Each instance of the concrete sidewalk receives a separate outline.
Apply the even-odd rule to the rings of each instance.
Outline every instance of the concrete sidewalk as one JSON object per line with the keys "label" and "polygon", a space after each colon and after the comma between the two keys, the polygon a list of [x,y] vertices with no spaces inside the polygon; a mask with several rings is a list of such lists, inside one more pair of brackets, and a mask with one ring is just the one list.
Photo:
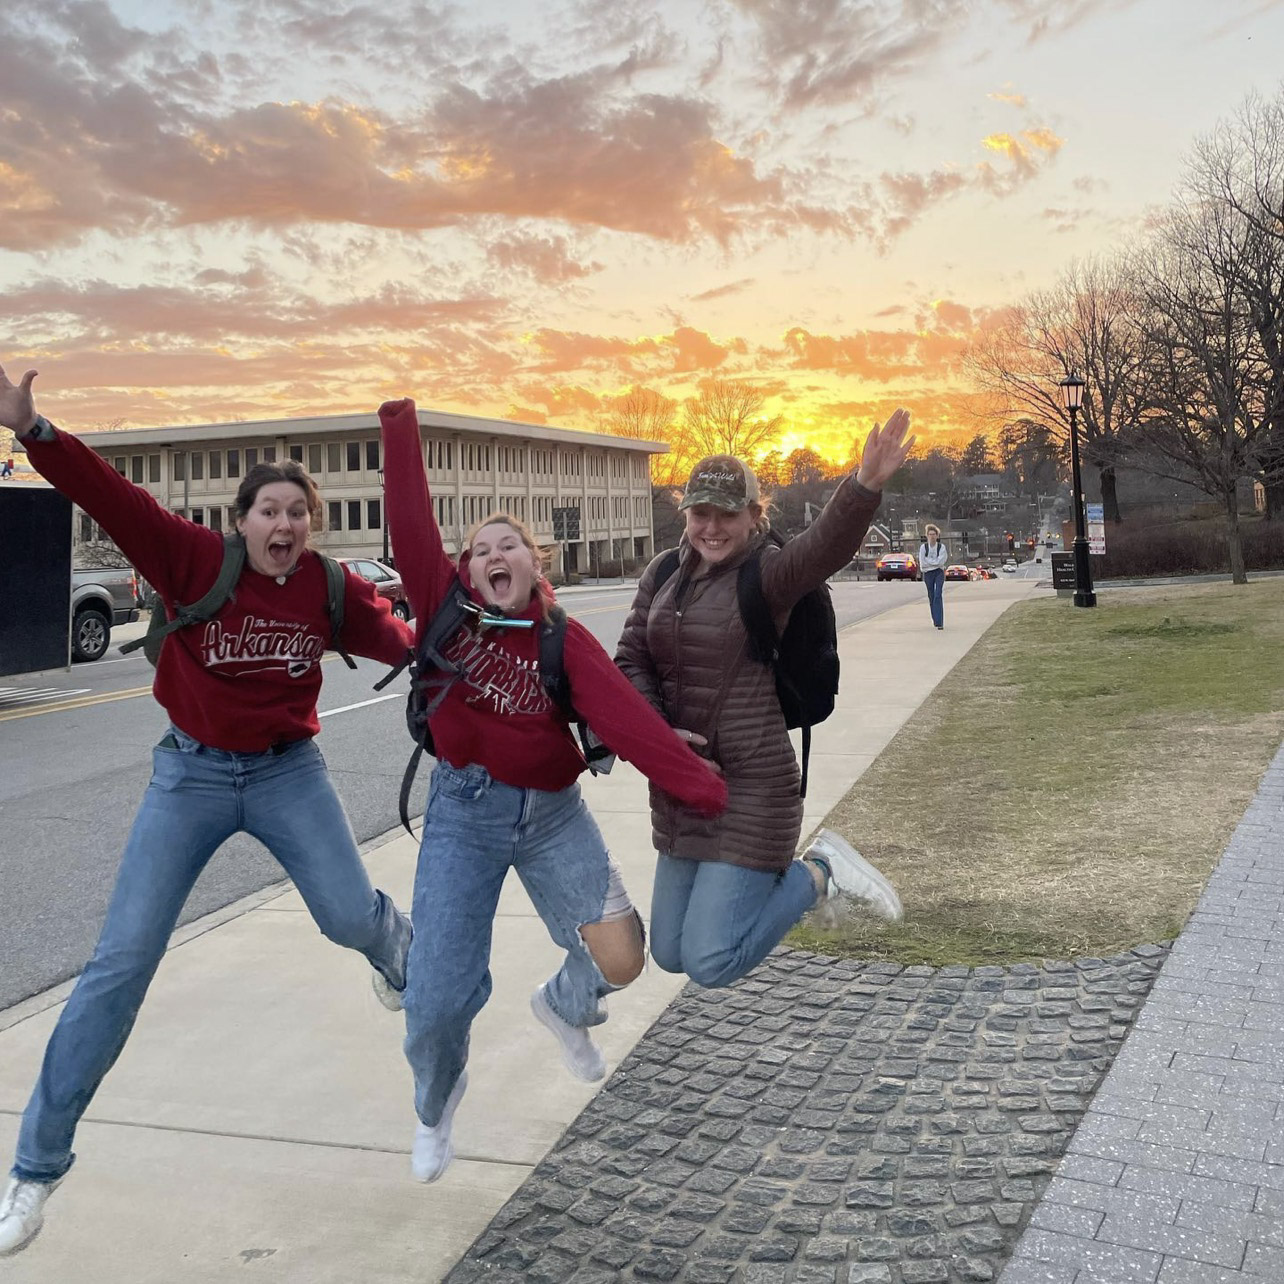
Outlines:
{"label": "concrete sidewalk", "polygon": [[[408,1155],[414,1124],[409,1073],[400,1052],[401,1021],[376,1005],[362,960],[323,941],[292,889],[272,888],[177,932],[128,1046],[80,1126],[77,1168],[50,1202],[45,1232],[30,1249],[0,1266],[4,1281],[51,1283],[89,1278],[135,1284],[257,1278],[298,1283],[441,1280],[595,1093],[563,1070],[555,1042],[529,1017],[529,991],[558,965],[558,954],[514,879],[501,898],[492,959],[495,993],[474,1027],[469,1090],[455,1122],[456,1161],[442,1182],[427,1188],[410,1180]],[[853,626],[839,639],[845,677],[837,713],[815,733],[804,835],[819,824],[934,687],[1011,603],[1048,589],[1024,577],[970,585],[948,595],[946,631],[933,631],[921,600]],[[645,781],[623,764],[609,777],[586,783],[586,797],[639,905],[647,906],[653,861]],[[66,986],[0,1014],[0,1149],[11,1155],[20,1116]],[[613,1003],[611,1020],[598,1034],[613,1068],[682,989],[683,979],[651,969]],[[403,834],[366,853],[373,879],[408,905],[416,845]]]}

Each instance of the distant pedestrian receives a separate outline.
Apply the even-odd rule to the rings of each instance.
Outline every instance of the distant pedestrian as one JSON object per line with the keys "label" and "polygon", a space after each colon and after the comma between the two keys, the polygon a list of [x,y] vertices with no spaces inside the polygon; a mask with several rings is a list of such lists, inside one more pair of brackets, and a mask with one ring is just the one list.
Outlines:
{"label": "distant pedestrian", "polygon": [[751,557],[760,559],[762,593],[779,629],[802,597],[848,563],[859,548],[881,499],[881,488],[903,463],[911,446],[908,411],[896,410],[883,429],[871,429],[858,471],[843,480],[812,524],[781,547],[767,537],[769,524],[756,477],[743,459],[715,455],[695,465],[679,506],[687,519],[676,570],[659,583],[660,555],[644,572],[618,644],[616,663],[685,740],[717,764],[726,777],[730,800],[725,814],[713,822],[682,811],[658,788],[651,789],[652,831],[658,854],[651,913],[651,953],[658,966],[708,987],[727,986],[753,969],[807,911],[824,899],[843,894],[866,900],[888,918],[900,917],[900,902],[887,880],[837,835],[825,830],[795,859],[803,815],[800,774],[770,665],[752,658],[738,595],[739,568]]}
{"label": "distant pedestrian", "polygon": [[14,471],[14,461],[12,457],[8,457],[0,465],[0,479],[9,479],[12,475]]}
{"label": "distant pedestrian", "polygon": [[[58,1019],[21,1125],[11,1180],[0,1202],[0,1257],[21,1250],[40,1232],[46,1200],[74,1164],[72,1145],[78,1122],[124,1046],[187,896],[217,848],[236,832],[248,832],[264,844],[291,877],[319,928],[330,940],[362,953],[374,968],[375,989],[386,1007],[400,1008],[411,926],[386,895],[371,886],[345,813],[316,744],[322,655],[332,644],[327,568],[308,546],[310,524],[322,502],[310,477],[294,461],[255,465],[240,482],[235,501],[236,525],[245,542],[245,565],[232,596],[206,625],[179,629],[164,639],[153,688],[171,723],[153,751],[153,773],[126,845],[98,944]],[[170,612],[199,600],[216,583],[224,557],[224,536],[166,510],[80,441],[37,414],[31,390],[34,370],[14,386],[0,367],[0,424],[20,435],[34,468],[101,525],[159,592]],[[391,664],[403,657],[412,635],[366,580],[344,571],[343,644],[347,650]]]}
{"label": "distant pedestrian", "polygon": [[[509,513],[492,513],[469,536],[457,567],[445,551],[432,508],[415,403],[404,398],[380,406],[387,481],[387,514],[398,566],[419,632],[418,645],[449,595],[463,596],[465,620],[438,646],[440,698],[428,719],[436,757],[426,809],[412,903],[414,931],[405,997],[406,1055],[413,1072],[417,1124],[410,1167],[416,1180],[435,1182],[451,1163],[453,1116],[465,1092],[471,1025],[491,994],[490,947],[500,891],[510,868],[517,874],[554,941],[565,952],[559,968],[530,996],[533,1015],[556,1037],[567,1069],[580,1080],[597,1081],[605,1074],[605,1060],[589,1031],[606,1020],[603,999],[637,977],[645,962],[643,926],[580,793],[578,778],[587,766],[562,709],[552,700],[541,675],[541,628],[558,609],[529,529]],[[586,626],[567,618],[561,658],[575,710],[603,742],[650,778],[675,810],[704,825],[726,805],[727,787],[636,693]]]}
{"label": "distant pedestrian", "polygon": [[925,540],[920,544],[919,559],[923,582],[927,593],[931,618],[936,629],[943,630],[943,586],[945,575],[945,566],[948,559],[948,548],[941,542],[939,526],[929,523],[925,528]]}

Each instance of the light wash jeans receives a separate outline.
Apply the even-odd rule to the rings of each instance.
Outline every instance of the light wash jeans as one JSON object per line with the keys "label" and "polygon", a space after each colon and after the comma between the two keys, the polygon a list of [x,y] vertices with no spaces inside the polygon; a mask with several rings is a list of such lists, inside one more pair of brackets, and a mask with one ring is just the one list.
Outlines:
{"label": "light wash jeans", "polygon": [[173,727],[153,753],[153,773],[127,842],[98,944],[66,1004],[48,1044],[39,1078],[22,1120],[13,1175],[45,1183],[58,1179],[72,1166],[74,1129],[124,1046],[186,898],[214,851],[235,832],[248,832],[267,847],[294,882],[320,930],[334,942],[360,951],[394,986],[403,987],[411,926],[387,896],[371,887],[344,811],[316,745],[309,739],[261,753],[235,753],[207,747]]}
{"label": "light wash jeans", "polygon": [[816,883],[808,867],[796,860],[781,874],[712,861],[692,861],[661,852],[658,857],[651,908],[651,954],[658,966],[667,972],[683,974],[707,989],[726,986],[746,975],[771,951],[817,899]]}
{"label": "light wash jeans", "polygon": [[932,621],[937,628],[943,627],[943,587],[945,576],[944,570],[939,568],[924,571],[922,577],[927,594]]}
{"label": "light wash jeans", "polygon": [[605,980],[580,935],[581,926],[601,920],[609,879],[608,854],[597,826],[583,802],[578,783],[557,792],[512,787],[494,780],[479,764],[458,768],[439,760],[432,774],[412,904],[413,935],[404,1005],[407,1031],[404,1051],[414,1074],[416,1113],[430,1128],[439,1123],[446,1101],[467,1060],[471,1024],[492,993],[490,958],[493,922],[505,874],[513,867],[555,943],[567,952],[563,964],[547,984],[548,1005],[568,1024],[586,1029],[607,1019],[601,999],[616,989]]}

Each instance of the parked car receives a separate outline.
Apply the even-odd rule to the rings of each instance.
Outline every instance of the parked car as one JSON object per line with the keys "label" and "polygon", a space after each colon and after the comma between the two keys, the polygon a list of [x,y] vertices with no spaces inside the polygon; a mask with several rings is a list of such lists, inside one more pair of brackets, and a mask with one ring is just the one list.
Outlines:
{"label": "parked car", "polygon": [[985,565],[980,565],[973,569],[972,578],[979,580],[991,580],[997,578],[997,574],[992,567]]}
{"label": "parked car", "polygon": [[91,662],[99,659],[108,651],[112,626],[135,622],[139,617],[137,602],[137,576],[131,567],[78,567],[72,571],[72,597],[71,654],[76,661]]}
{"label": "parked car", "polygon": [[969,569],[965,566],[960,564],[949,565],[945,568],[944,577],[947,580],[953,580],[968,581],[971,577],[969,573]]}
{"label": "parked car", "polygon": [[411,619],[411,608],[404,591],[401,577],[389,567],[370,559],[340,558],[340,562],[355,574],[373,583],[379,596],[389,601],[394,615],[403,620]]}
{"label": "parked car", "polygon": [[877,580],[881,581],[895,579],[903,579],[916,580],[920,578],[917,560],[913,555],[902,553],[887,553],[878,559],[876,566]]}

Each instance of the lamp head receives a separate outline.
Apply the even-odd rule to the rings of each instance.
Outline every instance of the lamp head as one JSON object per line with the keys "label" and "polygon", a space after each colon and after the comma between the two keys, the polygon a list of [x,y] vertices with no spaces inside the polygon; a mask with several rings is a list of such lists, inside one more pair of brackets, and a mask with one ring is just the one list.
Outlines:
{"label": "lamp head", "polygon": [[1085,381],[1078,377],[1076,373],[1071,372],[1058,383],[1062,391],[1063,404],[1067,410],[1079,410],[1082,406]]}

